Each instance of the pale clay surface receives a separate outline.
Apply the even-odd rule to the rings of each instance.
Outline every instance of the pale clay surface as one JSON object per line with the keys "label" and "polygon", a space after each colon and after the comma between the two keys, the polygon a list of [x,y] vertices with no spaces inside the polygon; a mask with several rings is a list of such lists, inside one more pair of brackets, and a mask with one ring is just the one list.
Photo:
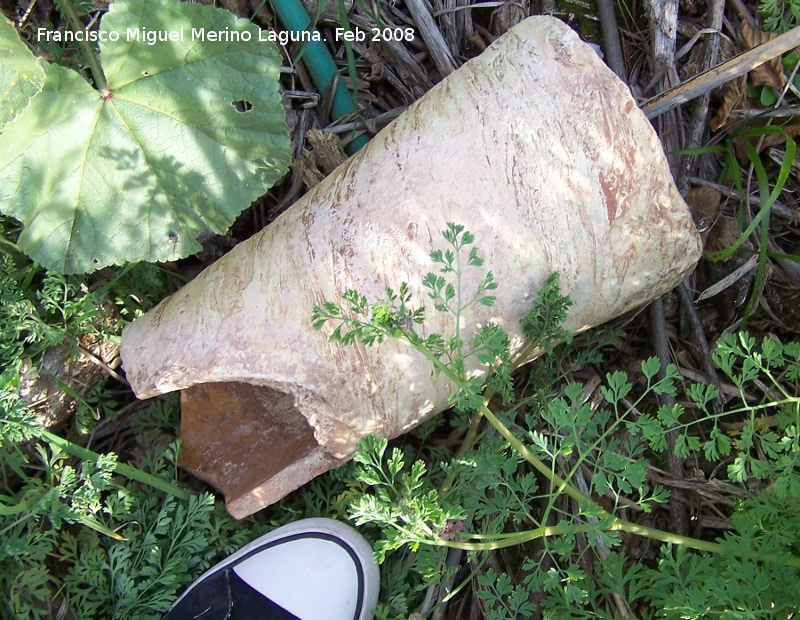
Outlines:
{"label": "pale clay surface", "polygon": [[[248,381],[294,395],[295,405],[314,427],[316,440],[333,460],[350,456],[358,439],[372,432],[394,438],[446,406],[451,386],[443,377],[433,378],[429,362],[396,341],[365,349],[362,345],[342,347],[328,341],[329,328],[314,332],[309,321],[312,307],[355,287],[373,302],[383,297],[385,287],[408,281],[416,301],[427,300],[419,282],[433,267],[428,253],[445,245],[440,233],[449,221],[462,224],[476,236],[478,249],[500,284],[496,306],[475,308],[466,315],[467,335],[489,320],[500,323],[521,347],[519,323],[549,273],[560,272],[562,289],[575,300],[567,326],[573,332],[607,321],[670,290],[690,272],[700,255],[699,239],[687,209],[675,188],[658,138],[624,86],[568,27],[551,17],[528,18],[431,91],[265,230],[241,245],[123,332],[122,355],[129,382],[142,398],[206,382]],[[424,332],[452,333],[451,318],[428,308]],[[486,269],[467,269],[466,290],[471,291]],[[308,480],[300,461],[288,486],[294,488]]]}

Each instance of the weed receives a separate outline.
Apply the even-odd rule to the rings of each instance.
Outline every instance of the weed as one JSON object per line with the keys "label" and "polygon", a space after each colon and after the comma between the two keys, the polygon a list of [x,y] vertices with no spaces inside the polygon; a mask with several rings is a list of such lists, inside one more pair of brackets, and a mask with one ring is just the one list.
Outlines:
{"label": "weed", "polygon": [[[10,94],[0,107],[0,212],[0,394],[0,615],[4,617],[160,618],[182,588],[198,575],[218,552],[240,546],[249,533],[229,519],[209,493],[194,497],[177,485],[177,443],[139,428],[135,467],[111,453],[101,454],[45,429],[19,394],[20,368],[27,358],[38,364],[45,351],[65,345],[73,355],[88,343],[118,340],[120,327],[166,293],[162,271],[156,266],[130,263],[119,269],[108,269],[90,281],[58,273],[94,271],[104,266],[142,260],[171,260],[197,251],[196,234],[207,227],[222,232],[239,212],[283,174],[290,152],[277,81],[280,60],[275,46],[259,42],[256,28],[222,10],[168,1],[117,0],[100,21],[99,30],[84,18],[96,5],[84,0],[59,0],[55,4],[77,35],[78,51],[53,44],[53,65],[33,55],[10,22],[0,15],[0,38],[11,63],[0,89]],[[178,79],[188,54],[174,40],[130,45],[118,32],[190,31],[194,28],[225,28],[243,34],[241,44],[193,43],[192,79]],[[114,399],[102,384],[77,398],[76,431],[87,434],[99,420],[109,421],[116,415]],[[188,153],[205,152],[209,170],[184,166]],[[13,243],[5,226],[12,216],[26,224]],[[135,415],[163,419],[166,412],[155,402]],[[246,114],[230,103],[242,100],[251,105]],[[89,41],[99,40],[103,64]],[[30,265],[23,251],[39,262]]]}
{"label": "weed", "polygon": [[[135,427],[152,429],[140,435],[139,479],[148,485],[123,481],[113,473],[122,467],[114,454],[83,456],[79,466],[38,426],[32,413],[5,383],[0,394],[3,412],[0,434],[5,465],[23,478],[24,484],[10,495],[0,496],[0,588],[9,596],[4,613],[15,618],[48,618],[64,612],[78,618],[161,618],[180,592],[221,554],[228,554],[248,541],[253,534],[233,521],[209,492],[197,496],[176,492],[178,440],[163,445],[151,431],[164,423],[174,428],[178,411],[174,404],[156,400],[136,415]],[[32,457],[22,448],[24,440],[41,438]],[[129,477],[130,466],[122,472]]]}
{"label": "weed", "polygon": [[[767,125],[763,127],[736,132],[722,145],[715,145],[691,150],[696,154],[720,154],[724,159],[723,178],[729,178],[742,197],[750,196],[749,186],[750,174],[755,171],[759,197],[759,210],[751,217],[749,200],[742,198],[737,215],[742,231],[738,238],[728,247],[718,251],[706,253],[705,258],[711,261],[726,260],[743,247],[748,240],[753,240],[758,258],[753,290],[743,312],[742,327],[755,309],[765,282],[768,269],[768,259],[783,258],[798,260],[795,256],[770,251],[770,221],[772,208],[783,191],[790,175],[797,148],[795,140],[780,126]],[[757,148],[750,141],[755,138],[762,142],[767,136],[775,136],[784,141],[785,148],[773,187],[770,189],[769,176]],[[750,164],[751,173],[744,179],[737,160],[734,139],[739,141]]]}
{"label": "weed", "polygon": [[[740,392],[740,403],[717,415],[707,408],[718,392],[711,386],[691,385],[686,393],[703,416],[689,422],[681,405],[645,411],[655,395],[676,393],[677,370],[670,365],[661,379],[656,358],[643,361],[636,385],[623,372],[608,373],[600,389],[602,400],[590,399],[584,384],[568,382],[554,392],[560,352],[551,339],[566,337],[558,328],[569,306],[553,274],[542,289],[533,312],[522,322],[533,348],[546,345],[543,382],[514,391],[508,337],[497,325],[484,325],[469,345],[461,339],[460,320],[454,320],[453,334],[419,335],[414,327],[425,321],[425,309],[415,304],[404,283],[373,305],[356,291],[346,291],[343,306],[331,301],[313,309],[312,320],[317,329],[332,322],[331,340],[375,345],[394,337],[426,355],[435,370],[452,381],[452,404],[473,417],[461,450],[418,458],[373,436],[362,441],[350,485],[351,517],[369,531],[377,531],[376,558],[391,564],[389,590],[377,617],[398,617],[422,602],[421,591],[432,585],[450,583],[458,568],[447,562],[446,548],[466,551],[470,570],[462,584],[440,598],[444,601],[470,582],[488,618],[512,618],[540,613],[559,618],[611,617],[617,614],[683,618],[720,614],[730,617],[786,616],[800,609],[800,598],[792,586],[800,575],[800,540],[797,529],[800,401],[786,386],[795,384],[800,370],[800,344],[784,345],[768,338],[759,344],[744,334],[725,337],[717,345],[714,360]],[[669,499],[668,491],[647,481],[652,464],[666,448],[666,433],[677,429],[677,454],[708,462],[710,469],[727,462],[728,480],[742,489],[742,499],[730,515],[732,532],[714,541],[687,537],[651,527],[644,517]],[[449,247],[430,254],[440,270],[425,275],[422,281],[435,308],[458,319],[475,303],[492,304],[496,282],[489,271],[474,292],[461,291],[462,271],[483,265],[470,234],[460,226],[449,224],[443,235]],[[641,563],[614,549],[633,536],[663,543],[657,560]],[[477,377],[465,371],[468,359],[477,358],[484,372]],[[494,393],[502,397],[503,407],[488,406]],[[753,399],[752,388],[760,390],[764,397]],[[497,556],[507,559],[505,571]]]}
{"label": "weed", "polygon": [[760,0],[758,7],[758,11],[764,18],[764,29],[768,31],[785,32],[792,29],[797,24],[800,19],[800,3],[796,0]]}
{"label": "weed", "polygon": [[[131,425],[137,438],[136,467],[120,461],[114,453],[100,454],[42,428],[40,420],[19,394],[19,372],[25,358],[37,364],[49,347],[64,346],[75,355],[82,344],[116,340],[123,324],[142,312],[142,305],[164,295],[167,289],[163,269],[152,265],[131,265],[91,280],[42,271],[31,265],[19,266],[11,254],[0,253],[0,400],[0,587],[3,593],[0,616],[24,619],[58,617],[64,614],[78,618],[160,618],[182,588],[204,570],[215,555],[241,545],[250,534],[228,517],[210,494],[191,496],[177,485],[177,442],[167,439],[177,426],[177,406],[157,399],[133,416]],[[115,419],[119,405],[107,386],[100,382],[83,395],[64,386],[77,400],[75,426],[79,433],[89,433],[97,422]]]}

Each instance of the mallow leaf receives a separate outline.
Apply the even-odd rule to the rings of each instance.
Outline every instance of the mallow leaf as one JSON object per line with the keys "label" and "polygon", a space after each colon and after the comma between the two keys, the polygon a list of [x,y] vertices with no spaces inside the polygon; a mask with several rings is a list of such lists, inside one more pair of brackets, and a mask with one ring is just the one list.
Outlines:
{"label": "mallow leaf", "polygon": [[0,13],[0,132],[5,124],[17,116],[27,105],[31,97],[41,90],[44,79],[44,70],[41,63],[20,39],[12,23]]}
{"label": "mallow leaf", "polygon": [[[273,43],[259,40],[259,28],[221,9],[169,0],[115,0],[100,25],[100,58],[108,87],[98,91],[74,70],[48,65],[43,89],[0,135],[0,210],[24,223],[18,243],[27,254],[47,268],[68,273],[91,271],[106,265],[140,260],[153,261],[173,260],[198,251],[197,234],[207,228],[222,234],[240,212],[284,175],[292,156],[277,80],[281,57]],[[149,43],[152,32],[176,39]],[[221,40],[209,41],[209,33]]]}

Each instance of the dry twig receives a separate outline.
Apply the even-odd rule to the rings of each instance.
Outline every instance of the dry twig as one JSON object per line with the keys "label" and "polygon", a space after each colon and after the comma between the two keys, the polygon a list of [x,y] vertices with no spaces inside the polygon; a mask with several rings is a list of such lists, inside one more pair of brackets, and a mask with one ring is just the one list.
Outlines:
{"label": "dry twig", "polygon": [[692,100],[752,70],[756,67],[774,58],[792,50],[800,45],[800,26],[737,56],[708,71],[703,72],[691,79],[667,91],[648,100],[640,106],[648,118],[655,118],[675,107]]}
{"label": "dry twig", "polygon": [[431,58],[443,78],[455,71],[458,65],[424,0],[406,0],[406,5],[411,13],[422,37],[428,48]]}

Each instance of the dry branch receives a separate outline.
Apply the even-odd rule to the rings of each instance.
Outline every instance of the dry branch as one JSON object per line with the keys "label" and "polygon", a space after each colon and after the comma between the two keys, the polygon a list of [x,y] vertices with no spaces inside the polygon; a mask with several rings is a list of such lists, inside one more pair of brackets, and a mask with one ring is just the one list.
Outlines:
{"label": "dry branch", "polygon": [[792,50],[800,45],[800,26],[747,52],[743,53],[712,69],[699,74],[686,82],[648,100],[640,106],[648,118],[654,118],[677,106],[687,102],[736,78],[747,73],[760,65],[774,58]]}

